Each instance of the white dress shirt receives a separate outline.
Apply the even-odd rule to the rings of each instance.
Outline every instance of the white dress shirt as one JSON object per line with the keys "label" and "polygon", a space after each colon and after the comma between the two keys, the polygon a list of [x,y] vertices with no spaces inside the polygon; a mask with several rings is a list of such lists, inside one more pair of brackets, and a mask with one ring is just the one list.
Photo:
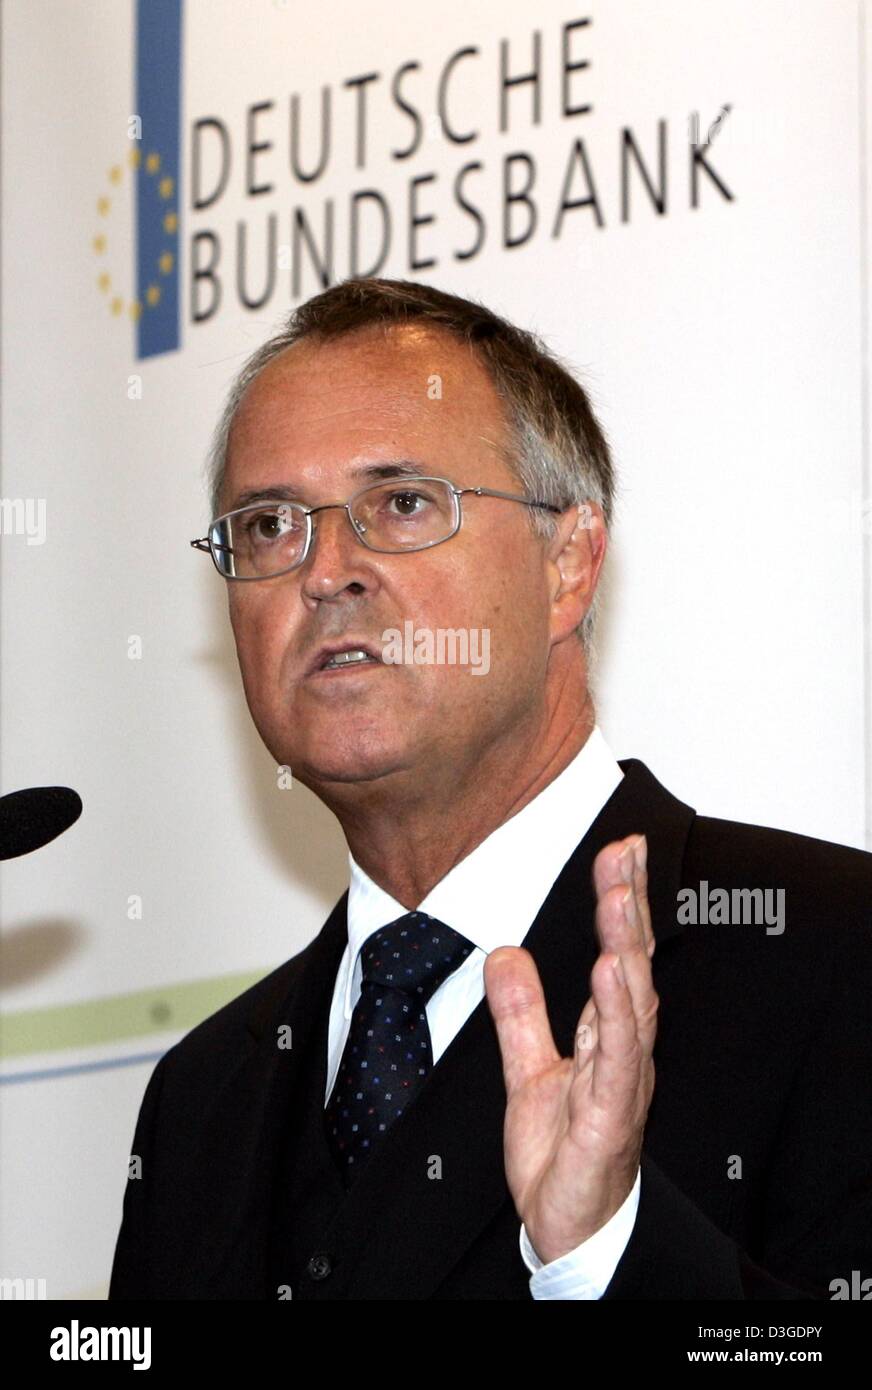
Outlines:
{"label": "white dress shirt", "polygon": [[[416,908],[445,923],[474,944],[469,956],[437,989],[426,1005],[434,1066],[485,994],[483,968],[487,953],[501,945],[520,946],[565,864],[624,775],[596,725],[578,754],[529,804],[501,825],[443,877]],[[603,1296],[632,1232],[639,1203],[640,1172],[624,1204],[601,1229],[575,1249],[543,1265],[521,1224],[520,1253],[531,1273],[530,1288],[534,1299],[597,1299]],[[331,1094],[349,1030],[351,1015],[361,993],[360,947],[373,932],[409,911],[369,878],[349,853],[348,940],[335,980],[329,1027],[325,1107]]]}

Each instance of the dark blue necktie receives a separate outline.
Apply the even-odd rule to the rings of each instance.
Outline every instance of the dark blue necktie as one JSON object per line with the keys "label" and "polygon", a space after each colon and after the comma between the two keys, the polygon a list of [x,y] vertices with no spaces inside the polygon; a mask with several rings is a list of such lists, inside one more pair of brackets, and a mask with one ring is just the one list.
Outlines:
{"label": "dark blue necktie", "polygon": [[327,1136],[336,1157],[346,1186],[350,1185],[395,1119],[400,1115],[434,1065],[425,1005],[439,986],[468,956],[474,945],[451,928],[424,913],[410,912],[367,937],[361,950],[362,976],[361,996],[352,1013],[349,1032],[325,1115]]}

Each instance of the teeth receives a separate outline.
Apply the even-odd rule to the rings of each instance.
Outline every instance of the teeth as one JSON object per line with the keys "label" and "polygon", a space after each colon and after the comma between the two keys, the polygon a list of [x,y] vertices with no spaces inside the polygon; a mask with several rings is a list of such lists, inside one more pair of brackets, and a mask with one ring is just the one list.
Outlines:
{"label": "teeth", "polygon": [[341,666],[357,662],[371,660],[367,652],[358,649],[340,652],[333,655],[325,664],[324,669],[336,666]]}

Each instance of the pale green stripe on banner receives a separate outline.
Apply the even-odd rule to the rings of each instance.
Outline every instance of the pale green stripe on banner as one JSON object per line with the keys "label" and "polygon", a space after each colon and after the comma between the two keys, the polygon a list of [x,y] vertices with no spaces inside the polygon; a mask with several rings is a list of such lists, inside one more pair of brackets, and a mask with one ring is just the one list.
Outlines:
{"label": "pale green stripe on banner", "polygon": [[188,1031],[266,975],[268,969],[186,982],[63,1005],[7,1013],[0,1018],[0,1059],[106,1044],[173,1031]]}

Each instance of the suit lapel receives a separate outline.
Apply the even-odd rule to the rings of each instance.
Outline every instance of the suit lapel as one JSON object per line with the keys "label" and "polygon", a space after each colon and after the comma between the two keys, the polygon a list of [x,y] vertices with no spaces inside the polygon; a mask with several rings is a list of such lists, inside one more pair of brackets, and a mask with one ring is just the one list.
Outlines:
{"label": "suit lapel", "polygon": [[[428,1299],[500,1209],[511,1200],[502,1163],[505,1092],[499,1046],[486,998],[464,1023],[413,1101],[389,1131],[380,1154],[362,1172],[325,1232],[321,1248],[340,1252],[334,1277],[317,1290],[323,1297]],[[198,1255],[211,1298],[268,1298],[267,1257],[271,1196],[282,1123],[301,1057],[329,1007],[337,971],[347,939],[346,892],[318,936],[261,997],[248,1021],[252,1049],[232,1072],[217,1103],[208,1142],[215,1247]],[[543,983],[555,1043],[563,1055],[571,1055],[577,1021],[589,991],[589,975],[597,954],[591,873],[594,856],[609,841],[642,831],[649,841],[649,894],[657,943],[680,931],[675,908],[685,841],[695,813],[665,790],[639,760],[622,760],[623,779],[559,875],[523,943],[533,956]],[[283,1023],[293,1029],[293,1048],[283,1052],[275,1041]],[[326,1058],[321,1058],[317,1076],[326,1076]]]}

